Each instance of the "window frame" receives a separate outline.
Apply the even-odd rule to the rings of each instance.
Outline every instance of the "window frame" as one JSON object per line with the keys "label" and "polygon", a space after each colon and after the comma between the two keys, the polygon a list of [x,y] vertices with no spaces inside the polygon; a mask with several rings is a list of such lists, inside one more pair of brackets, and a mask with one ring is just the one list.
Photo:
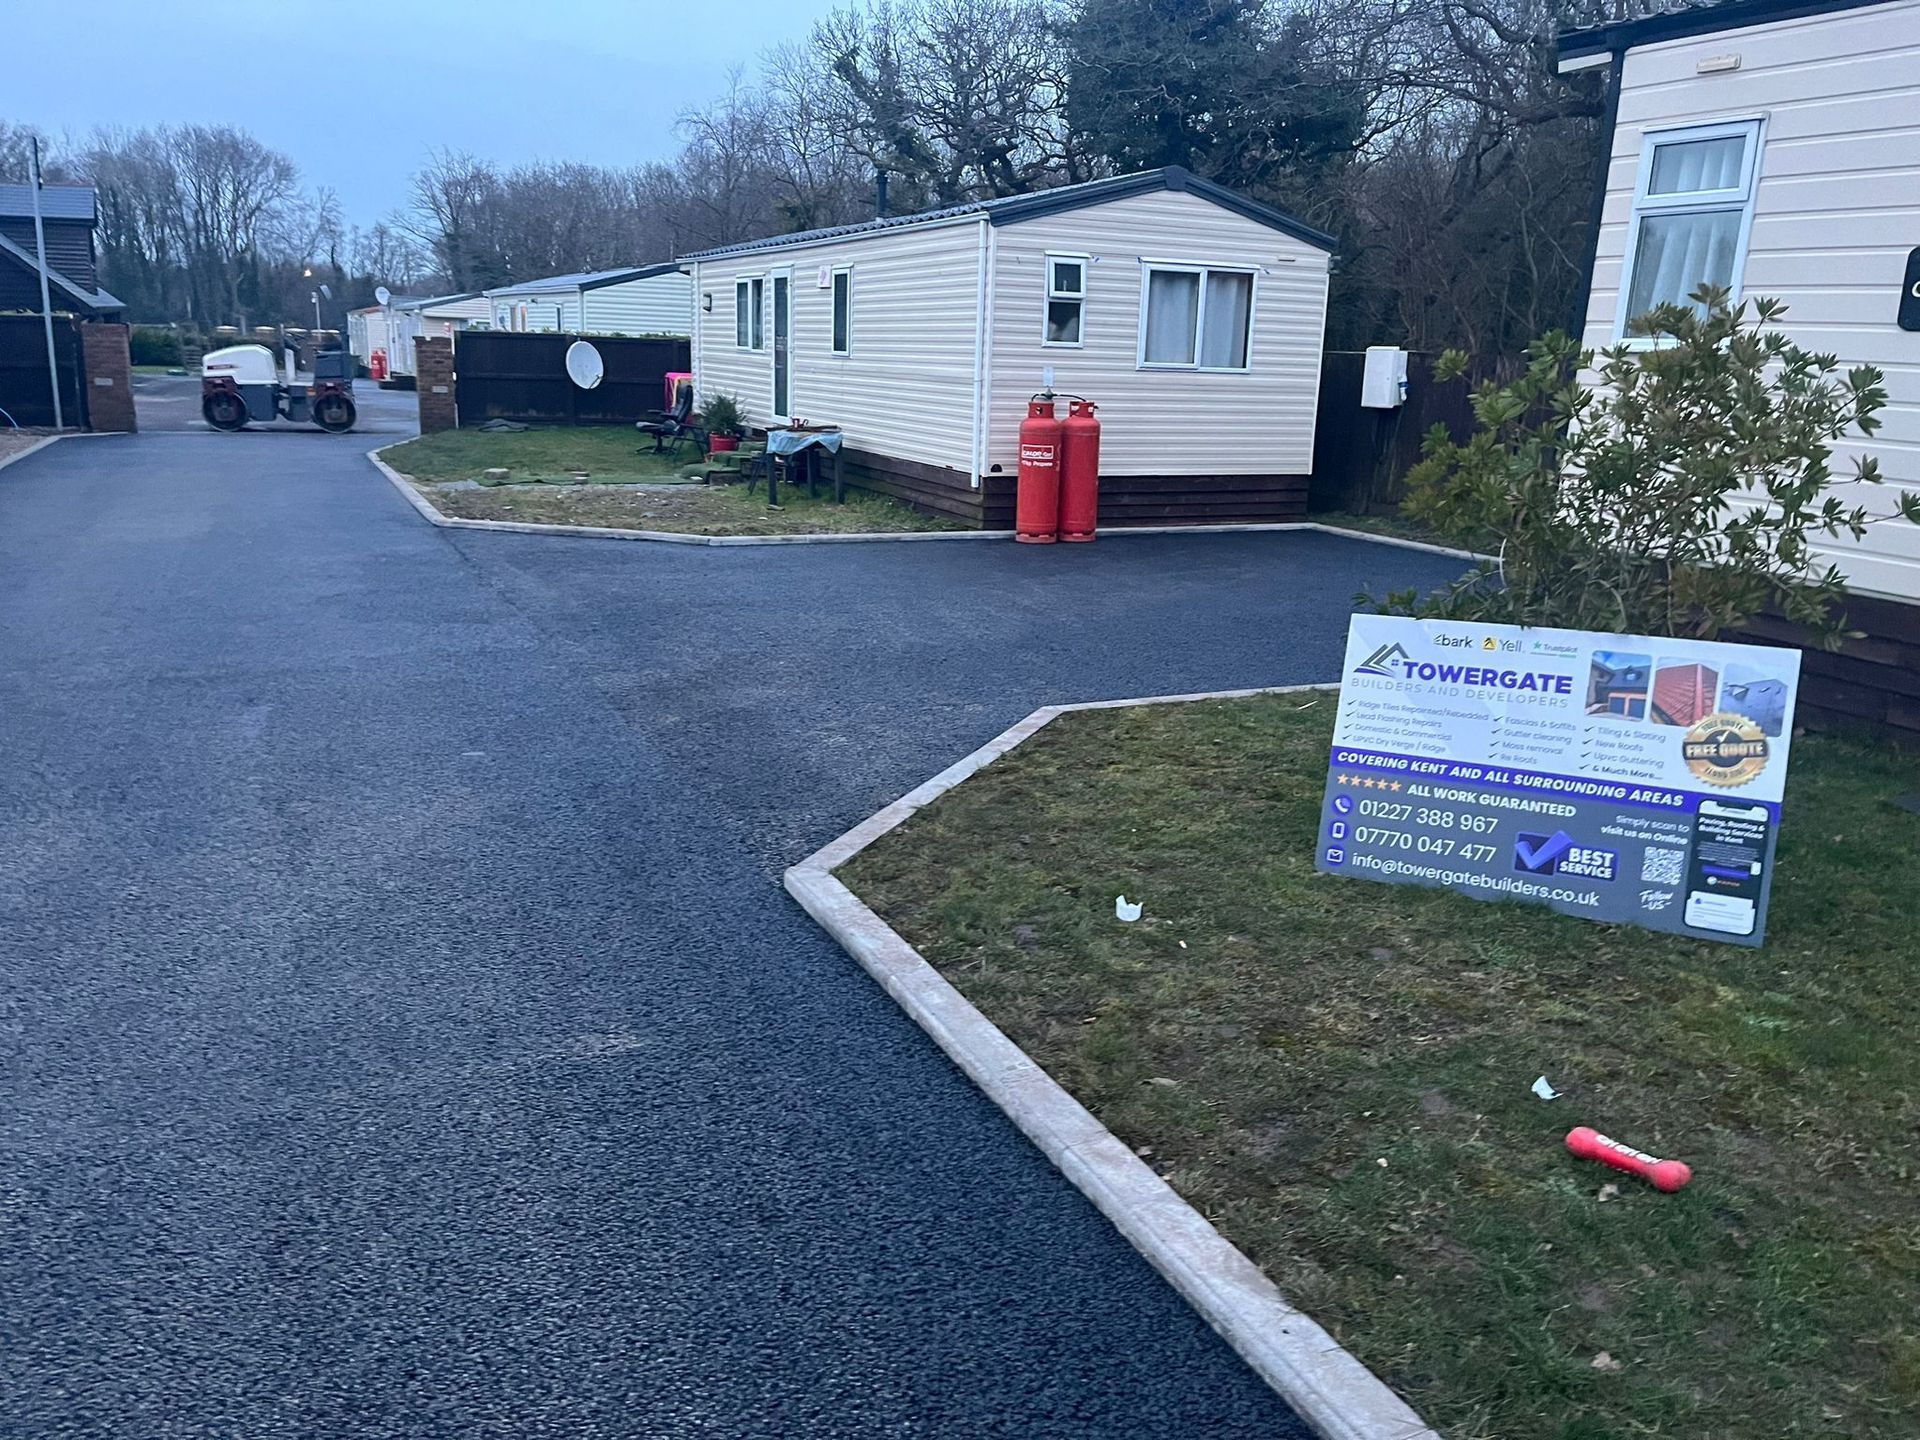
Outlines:
{"label": "window frame", "polygon": [[[835,356],[845,357],[851,355],[854,299],[854,265],[849,263],[831,267],[829,287],[829,333],[830,353]],[[843,276],[845,281],[845,318],[843,327],[840,317],[839,290]]]}
{"label": "window frame", "polygon": [[[735,348],[756,352],[765,352],[765,318],[766,274],[762,272],[735,276]],[[741,292],[744,288],[749,298],[743,310],[741,303]],[[743,345],[739,339],[743,327],[747,334],[747,342]]]}
{"label": "window frame", "polygon": [[[1141,257],[1141,266],[1136,369],[1144,371],[1167,371],[1224,374],[1248,374],[1254,369],[1254,341],[1258,314],[1260,266],[1255,265],[1171,260]],[[1193,348],[1194,360],[1190,362],[1148,361],[1146,350],[1151,280],[1155,272],[1192,274],[1199,277]],[[1213,274],[1245,275],[1249,280],[1245,365],[1237,366],[1210,366],[1200,362],[1205,352],[1207,279]]]}
{"label": "window frame", "polygon": [[[1043,254],[1043,294],[1041,311],[1040,344],[1046,348],[1084,349],[1086,344],[1087,308],[1092,254],[1050,251]],[[1051,308],[1057,302],[1072,302],[1078,306],[1077,338],[1073,340],[1053,340],[1048,335]],[[1080,266],[1080,287],[1077,292],[1062,290],[1056,286],[1054,277],[1056,261]]]}
{"label": "window frame", "polygon": [[[1636,317],[1628,313],[1643,224],[1648,217],[1678,214],[1740,213],[1728,285],[1732,301],[1740,301],[1757,198],[1760,160],[1765,140],[1765,117],[1750,116],[1682,126],[1650,128],[1643,132],[1621,264],[1613,325],[1614,342],[1634,348],[1654,348],[1666,342],[1658,337],[1628,334],[1629,322]],[[1664,146],[1736,137],[1746,139],[1739,184],[1733,188],[1657,195],[1650,193],[1657,151]]]}

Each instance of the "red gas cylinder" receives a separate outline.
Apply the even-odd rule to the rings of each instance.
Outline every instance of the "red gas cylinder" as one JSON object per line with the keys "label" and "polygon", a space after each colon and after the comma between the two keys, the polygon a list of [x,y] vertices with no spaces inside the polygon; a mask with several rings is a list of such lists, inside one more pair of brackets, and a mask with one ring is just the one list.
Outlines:
{"label": "red gas cylinder", "polygon": [[387,377],[388,370],[387,361],[387,354],[385,350],[377,348],[372,351],[368,360],[369,377],[376,381],[384,381]]}
{"label": "red gas cylinder", "polygon": [[1072,542],[1089,542],[1095,539],[1098,510],[1099,451],[1101,426],[1095,415],[1096,404],[1083,399],[1073,399],[1068,417],[1062,424],[1061,496],[1059,508],[1060,539]]}
{"label": "red gas cylinder", "polygon": [[1030,398],[1028,414],[1019,430],[1019,461],[1016,508],[1016,540],[1023,543],[1053,543],[1056,539],[1060,508],[1060,462],[1062,422],[1056,417],[1052,398]]}

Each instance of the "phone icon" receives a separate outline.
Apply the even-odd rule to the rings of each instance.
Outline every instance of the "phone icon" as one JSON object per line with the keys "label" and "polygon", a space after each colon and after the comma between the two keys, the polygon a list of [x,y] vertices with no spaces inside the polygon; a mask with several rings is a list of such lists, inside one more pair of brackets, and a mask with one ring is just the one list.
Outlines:
{"label": "phone icon", "polygon": [[1695,821],[1689,864],[1684,919],[1689,927],[1739,935],[1751,935],[1756,928],[1772,821],[1770,812],[1765,805],[1740,805],[1708,800],[1701,802]]}

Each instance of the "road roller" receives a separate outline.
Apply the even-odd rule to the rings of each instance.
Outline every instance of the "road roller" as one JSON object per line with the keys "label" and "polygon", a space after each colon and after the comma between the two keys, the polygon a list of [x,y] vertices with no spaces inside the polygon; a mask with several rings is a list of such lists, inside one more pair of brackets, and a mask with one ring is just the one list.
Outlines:
{"label": "road roller", "polygon": [[239,431],[251,422],[267,422],[282,419],[295,423],[313,423],[331,434],[351,431],[358,417],[352,394],[352,360],[344,350],[323,351],[316,356],[310,383],[300,383],[294,349],[289,345],[284,352],[284,374],[276,366],[271,349],[264,344],[242,344],[207,352],[202,361],[202,415],[216,430]]}

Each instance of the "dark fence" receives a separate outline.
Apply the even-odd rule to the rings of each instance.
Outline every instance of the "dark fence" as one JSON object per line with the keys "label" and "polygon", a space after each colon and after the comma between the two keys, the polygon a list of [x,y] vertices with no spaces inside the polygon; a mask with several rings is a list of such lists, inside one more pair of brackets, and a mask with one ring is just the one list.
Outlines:
{"label": "dark fence", "polygon": [[[629,424],[662,407],[664,375],[690,369],[690,341],[683,339],[645,339],[467,330],[456,337],[454,358],[459,425],[472,426],[494,418],[545,424]],[[567,377],[564,360],[570,344],[588,338],[602,357],[605,377],[595,389],[582,390]]]}
{"label": "dark fence", "polygon": [[1462,442],[1475,428],[1470,404],[1472,387],[1482,378],[1496,378],[1512,373],[1516,361],[1498,357],[1478,366],[1468,376],[1442,384],[1434,382],[1432,369],[1436,356],[1415,353],[1409,357],[1407,402],[1393,410],[1367,409],[1360,404],[1365,352],[1325,352],[1320,383],[1313,472],[1308,501],[1309,511],[1339,511],[1363,514],[1394,510],[1404,494],[1403,476],[1419,460],[1423,439],[1436,423],[1443,424]]}
{"label": "dark fence", "polygon": [[[39,314],[0,314],[0,406],[16,425],[24,427],[51,427],[54,423],[52,392],[49,382],[44,321]],[[71,316],[54,315],[54,337],[64,423],[70,427],[83,427],[87,422],[85,381],[78,324]],[[0,428],[7,428],[6,419],[0,419]]]}

